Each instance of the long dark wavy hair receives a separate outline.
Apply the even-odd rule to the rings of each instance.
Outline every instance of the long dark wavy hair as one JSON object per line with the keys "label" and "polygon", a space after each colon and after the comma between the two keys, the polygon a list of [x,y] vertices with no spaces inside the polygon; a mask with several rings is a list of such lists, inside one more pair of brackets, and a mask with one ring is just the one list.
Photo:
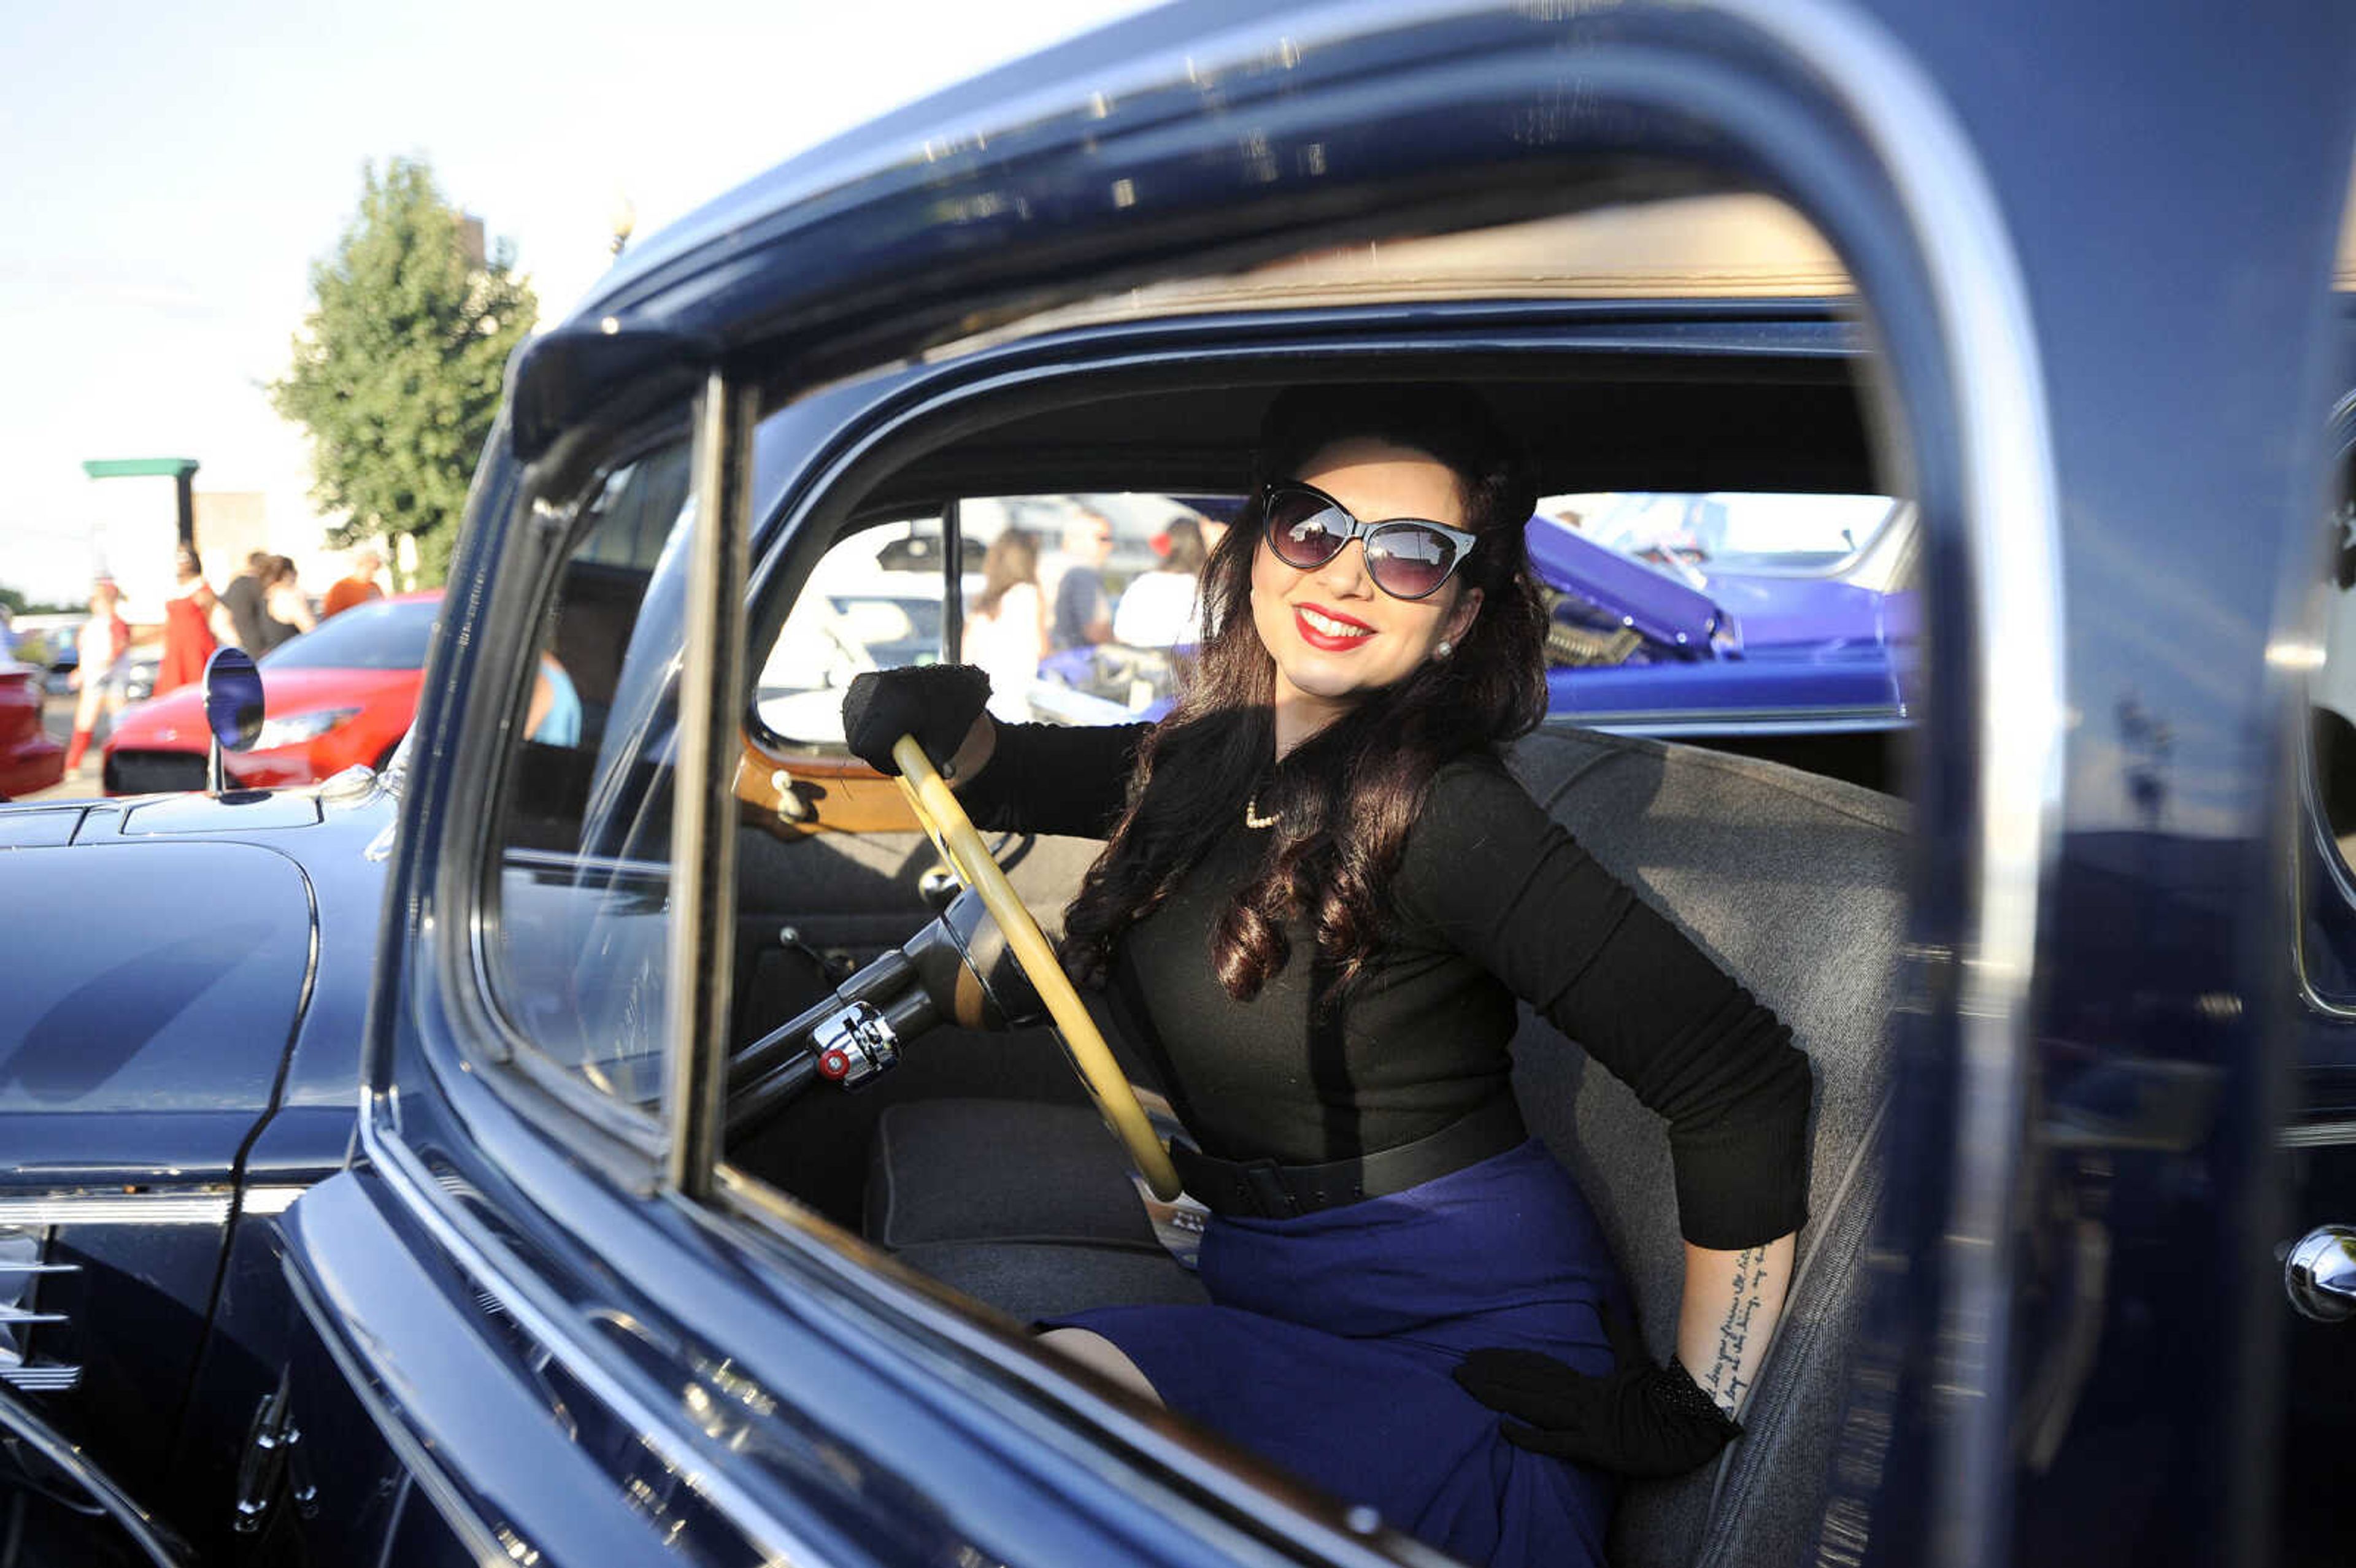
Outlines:
{"label": "long dark wavy hair", "polygon": [[[1287,925],[1304,919],[1333,976],[1323,999],[1343,996],[1375,951],[1389,921],[1388,889],[1409,828],[1440,766],[1468,753],[1487,752],[1536,727],[1546,709],[1542,648],[1547,616],[1529,571],[1523,530],[1537,498],[1526,460],[1476,392],[1451,384],[1293,388],[1272,400],[1254,459],[1253,498],[1212,554],[1202,577],[1206,637],[1178,705],[1141,745],[1125,813],[1066,912],[1062,956],[1076,976],[1100,982],[1121,934],[1157,908],[1249,804],[1276,817],[1256,873],[1238,891],[1209,933],[1210,959],[1222,986],[1239,1001],[1252,998],[1291,956]],[[1256,628],[1249,603],[1253,560],[1264,530],[1259,498],[1267,484],[1297,478],[1313,456],[1350,438],[1368,438],[1426,453],[1454,472],[1475,546],[1458,569],[1456,594],[1478,587],[1484,600],[1450,658],[1429,660],[1396,685],[1367,693],[1351,711],[1274,762],[1275,666]]]}

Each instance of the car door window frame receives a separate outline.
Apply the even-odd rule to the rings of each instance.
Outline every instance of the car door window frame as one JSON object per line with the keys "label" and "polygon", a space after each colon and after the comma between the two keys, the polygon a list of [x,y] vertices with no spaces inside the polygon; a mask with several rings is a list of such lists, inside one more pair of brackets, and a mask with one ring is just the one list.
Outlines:
{"label": "car door window frame", "polygon": [[[521,475],[498,554],[498,566],[475,624],[503,628],[498,638],[485,638],[472,688],[484,695],[466,704],[450,771],[455,797],[498,803],[509,784],[515,755],[513,734],[529,703],[542,619],[558,592],[562,566],[578,541],[579,526],[611,475],[684,438],[690,444],[691,478],[686,503],[696,536],[708,535],[706,497],[700,491],[715,376],[690,381],[671,374],[563,432]],[[445,834],[432,881],[456,940],[436,944],[438,960],[412,970],[412,985],[435,987],[455,1016],[456,1071],[473,1072],[532,1123],[631,1187],[646,1187],[667,1167],[676,1138],[672,1089],[681,1040],[671,1019],[664,1023],[665,1093],[654,1106],[641,1108],[603,1093],[545,1052],[501,1000],[492,976],[491,935],[499,919],[500,813],[494,808],[460,820]],[[675,920],[667,939],[666,972],[672,991],[683,965]],[[680,840],[677,807],[668,843],[675,875]],[[708,618],[690,592],[688,622]],[[726,457],[741,472],[745,464],[740,448]]]}

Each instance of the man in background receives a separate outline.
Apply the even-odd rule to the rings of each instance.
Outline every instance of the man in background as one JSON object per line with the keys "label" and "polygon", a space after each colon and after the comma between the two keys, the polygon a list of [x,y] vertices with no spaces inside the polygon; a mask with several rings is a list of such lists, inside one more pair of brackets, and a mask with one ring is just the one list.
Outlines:
{"label": "man in background", "polygon": [[1050,644],[1052,651],[1107,642],[1112,637],[1112,604],[1105,586],[1102,569],[1113,551],[1114,533],[1110,521],[1098,512],[1083,509],[1073,513],[1061,538],[1062,568],[1054,586],[1050,626]]}
{"label": "man in background", "polygon": [[264,581],[274,560],[268,551],[255,549],[247,556],[244,569],[219,591],[218,599],[227,613],[236,646],[256,654],[269,645],[263,636],[262,623],[265,590]]}
{"label": "man in background", "polygon": [[382,557],[374,549],[364,548],[354,555],[350,573],[334,583],[327,592],[319,617],[324,620],[362,603],[383,597],[375,579],[383,567]]}

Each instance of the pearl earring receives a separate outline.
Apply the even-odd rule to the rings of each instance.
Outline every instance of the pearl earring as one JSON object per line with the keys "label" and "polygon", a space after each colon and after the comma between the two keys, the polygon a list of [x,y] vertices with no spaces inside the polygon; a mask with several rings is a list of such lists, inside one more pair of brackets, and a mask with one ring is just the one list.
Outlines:
{"label": "pearl earring", "polygon": [[1447,639],[1443,639],[1439,642],[1434,651],[1436,657],[1444,659],[1451,656],[1452,650],[1452,643]]}

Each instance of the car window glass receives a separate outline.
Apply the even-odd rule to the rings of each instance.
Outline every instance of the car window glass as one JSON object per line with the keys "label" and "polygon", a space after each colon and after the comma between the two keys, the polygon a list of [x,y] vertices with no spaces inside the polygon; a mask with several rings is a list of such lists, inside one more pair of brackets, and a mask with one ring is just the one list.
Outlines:
{"label": "car window glass", "polygon": [[[1200,639],[1200,613],[1192,553],[1173,539],[1193,528],[1198,540],[1214,541],[1240,505],[1239,498],[1130,493],[1085,493],[973,497],[958,500],[960,630],[953,651],[944,608],[943,523],[934,516],[866,528],[831,546],[813,571],[755,672],[750,694],[755,716],[775,740],[797,746],[840,747],[841,692],[861,671],[948,661],[980,665],[992,678],[994,713],[1011,721],[1114,722],[1166,712],[1183,668],[1183,654]],[[991,573],[995,549],[1008,580],[996,585]]]}
{"label": "car window glass", "polygon": [[943,630],[942,526],[937,517],[864,529],[831,546],[807,580],[766,655],[755,668],[749,693],[757,719],[775,737],[796,745],[841,745],[841,696],[853,677],[865,670],[937,662],[941,656]]}
{"label": "car window glass", "polygon": [[1871,546],[1897,515],[1896,502],[1888,496],[1761,493],[1709,493],[1612,492],[1542,497],[1535,521],[1571,529],[1615,552],[1685,577],[1691,571],[1753,575],[1804,575],[1834,572]]}
{"label": "car window glass", "polygon": [[498,829],[496,921],[489,923],[488,969],[493,992],[532,1052],[628,1105],[652,1106],[660,1093],[670,889],[669,789],[684,602],[683,555],[694,515],[685,441],[650,451],[609,471],[589,492],[541,624],[495,808]]}
{"label": "car window glass", "polygon": [[273,670],[301,668],[336,668],[378,670],[414,670],[422,667],[430,646],[439,600],[427,601],[380,601],[356,606],[326,620],[316,628],[265,653],[258,662]]}

